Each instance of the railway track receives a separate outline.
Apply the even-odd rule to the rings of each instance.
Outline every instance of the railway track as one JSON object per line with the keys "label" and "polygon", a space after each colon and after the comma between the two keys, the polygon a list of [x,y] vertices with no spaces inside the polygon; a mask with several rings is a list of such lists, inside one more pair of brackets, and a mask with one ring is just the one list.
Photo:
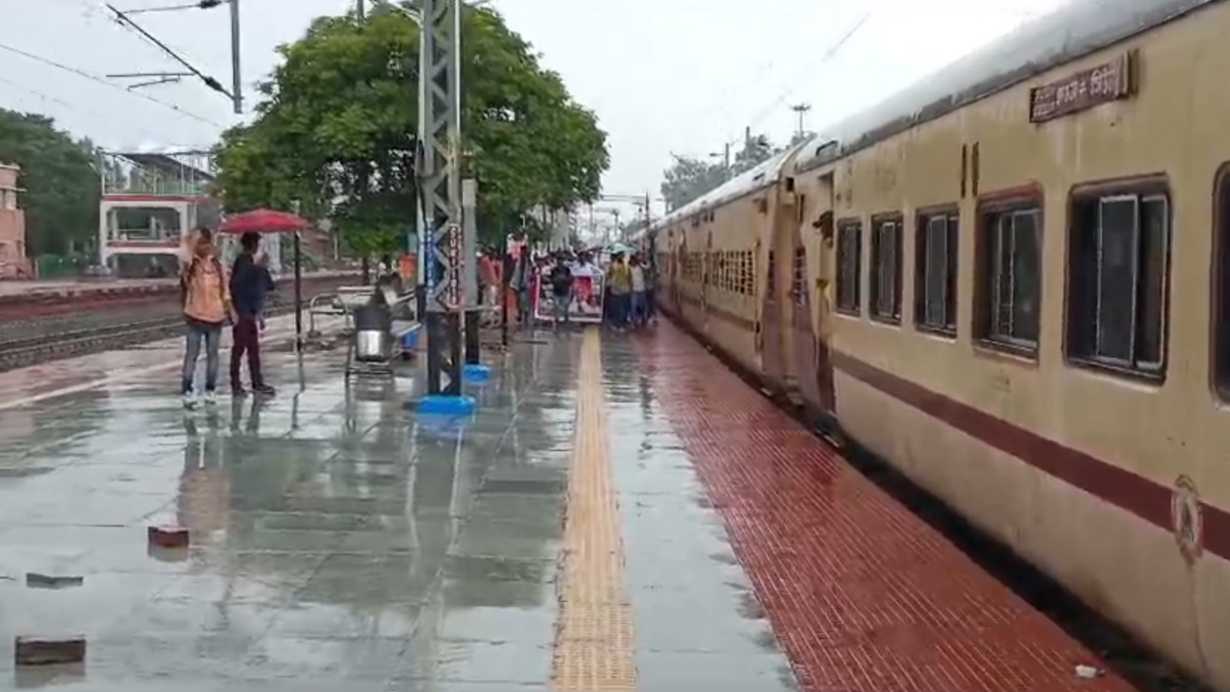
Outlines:
{"label": "railway track", "polygon": [[[150,310],[167,313],[160,317],[107,323],[84,328],[71,328],[71,322],[65,321],[66,328],[48,331],[34,330],[41,333],[27,334],[0,340],[0,372],[76,356],[132,346],[175,336],[183,333],[184,322],[176,307],[157,302],[142,312],[148,315]],[[338,286],[353,283],[342,279],[305,283],[304,305],[315,295],[332,291]],[[271,314],[287,314],[293,310],[293,302],[275,294],[270,310]],[[32,319],[25,326],[38,322]]]}

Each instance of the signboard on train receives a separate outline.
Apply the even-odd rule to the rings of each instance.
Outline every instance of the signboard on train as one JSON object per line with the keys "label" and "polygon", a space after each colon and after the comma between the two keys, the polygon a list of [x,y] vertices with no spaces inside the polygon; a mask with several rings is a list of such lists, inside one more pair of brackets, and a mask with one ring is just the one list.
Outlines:
{"label": "signboard on train", "polygon": [[1101,104],[1129,97],[1132,92],[1132,72],[1133,56],[1128,51],[1114,60],[1073,74],[1062,79],[1030,90],[1030,122],[1040,123],[1091,108]]}

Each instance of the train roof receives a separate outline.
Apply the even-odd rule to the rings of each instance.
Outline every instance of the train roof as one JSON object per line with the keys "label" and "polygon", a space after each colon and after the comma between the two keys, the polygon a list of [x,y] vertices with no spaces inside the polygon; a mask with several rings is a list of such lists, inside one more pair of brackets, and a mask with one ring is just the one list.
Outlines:
{"label": "train roof", "polygon": [[688,217],[704,209],[716,206],[751,193],[772,184],[779,179],[783,170],[797,152],[806,147],[811,140],[805,141],[785,149],[758,165],[722,184],[693,201],[671,212],[653,224],[651,230],[656,230]]}
{"label": "train roof", "polygon": [[805,170],[836,160],[884,139],[1019,83],[1045,71],[1163,24],[1199,8],[1223,0],[1078,0],[1024,25],[1016,31],[994,40],[987,46],[959,59],[937,72],[869,109],[832,125],[798,160],[796,169]]}

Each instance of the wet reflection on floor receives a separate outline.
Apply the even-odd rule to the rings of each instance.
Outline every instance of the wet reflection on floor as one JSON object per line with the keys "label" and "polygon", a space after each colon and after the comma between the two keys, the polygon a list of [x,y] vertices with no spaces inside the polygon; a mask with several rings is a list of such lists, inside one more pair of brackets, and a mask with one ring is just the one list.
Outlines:
{"label": "wet reflection on floor", "polygon": [[[218,406],[185,413],[174,395],[174,374],[161,371],[0,411],[0,686],[102,690],[460,690],[481,682],[502,690],[514,684],[546,688],[556,607],[553,584],[572,435],[579,337],[565,336],[516,345],[508,356],[492,355],[493,379],[471,392],[480,400],[479,414],[460,425],[455,421],[419,419],[404,404],[418,394],[420,378],[410,366],[396,379],[371,378],[343,383],[343,353],[270,354],[268,368],[280,395],[269,401],[220,399]],[[85,633],[89,646],[85,665],[16,669],[12,647],[15,635]],[[189,549],[148,548],[145,528],[152,524],[183,525],[192,531]],[[25,573],[85,576],[82,586],[54,590],[27,588]]]}
{"label": "wet reflection on floor", "polygon": [[690,458],[661,407],[651,384],[653,374],[637,355],[636,340],[654,338],[646,333],[606,338],[603,348],[613,471],[619,495],[626,555],[625,586],[635,612],[639,685],[641,692],[772,692],[798,689],[795,677],[752,590],[752,586],[735,557],[720,517],[712,508]]}

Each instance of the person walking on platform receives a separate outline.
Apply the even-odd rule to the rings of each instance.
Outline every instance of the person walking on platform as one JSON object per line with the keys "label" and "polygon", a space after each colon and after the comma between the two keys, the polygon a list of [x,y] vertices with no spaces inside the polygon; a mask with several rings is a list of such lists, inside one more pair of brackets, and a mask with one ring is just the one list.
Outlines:
{"label": "person walking on platform", "polygon": [[561,322],[567,327],[570,323],[570,314],[573,295],[574,278],[568,263],[561,253],[555,257],[555,264],[550,273],[549,279],[552,290],[554,309],[554,328],[558,329]]}
{"label": "person walking on platform", "polygon": [[206,404],[214,404],[219,362],[219,352],[222,326],[229,319],[233,319],[234,312],[226,276],[214,245],[212,231],[202,227],[196,232],[197,237],[190,257],[181,270],[180,280],[183,311],[187,325],[186,348],[182,371],[182,392],[185,408],[195,408],[194,383],[196,365],[203,340],[207,351],[205,398]]}
{"label": "person walking on platform", "polygon": [[253,393],[269,396],[275,395],[275,390],[265,383],[262,375],[259,336],[262,327],[264,304],[267,292],[274,288],[273,280],[265,264],[264,255],[257,255],[261,237],[256,233],[250,231],[241,237],[242,253],[235,259],[230,280],[230,289],[237,318],[234,324],[230,365],[230,377],[232,396],[242,396],[246,394],[240,379],[241,364],[246,352]]}
{"label": "person walking on platform", "polygon": [[645,272],[638,254],[631,257],[629,269],[631,282],[630,307],[630,322],[633,328],[639,328],[647,322],[646,287]]}
{"label": "person walking on platform", "polygon": [[607,273],[607,280],[611,301],[611,317],[612,323],[616,330],[623,330],[627,324],[632,282],[630,269],[626,263],[622,254],[615,254]]}

